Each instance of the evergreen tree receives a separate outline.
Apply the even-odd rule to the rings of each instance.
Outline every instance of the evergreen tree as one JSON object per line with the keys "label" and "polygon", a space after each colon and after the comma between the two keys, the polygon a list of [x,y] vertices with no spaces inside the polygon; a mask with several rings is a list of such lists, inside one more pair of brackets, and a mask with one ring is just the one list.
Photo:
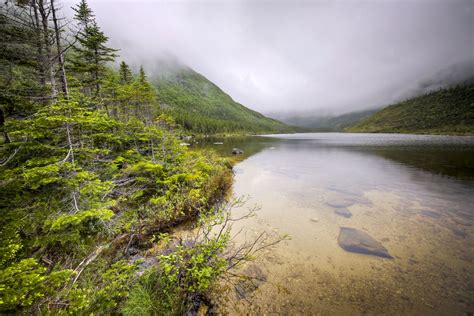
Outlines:
{"label": "evergreen tree", "polygon": [[148,85],[147,77],[146,76],[143,66],[140,66],[139,73],[139,78],[138,76],[139,83],[143,86]]}
{"label": "evergreen tree", "polygon": [[99,96],[101,83],[106,69],[106,64],[115,60],[117,50],[106,46],[108,38],[100,29],[93,17],[91,9],[87,5],[84,0],[75,9],[76,13],[75,18],[83,28],[76,36],[78,43],[74,48],[74,55],[71,60],[72,68],[74,72],[82,75],[81,81],[85,92],[91,95]]}
{"label": "evergreen tree", "polygon": [[86,29],[94,20],[94,16],[95,17],[92,10],[87,3],[86,0],[81,0],[79,4],[71,9],[75,12],[74,18],[78,21],[79,27]]}
{"label": "evergreen tree", "polygon": [[120,76],[120,83],[123,84],[127,84],[131,83],[133,79],[133,75],[131,70],[129,66],[123,61],[120,64],[119,72]]}
{"label": "evergreen tree", "polygon": [[156,92],[148,81],[143,67],[141,67],[137,78],[132,83],[121,86],[118,90],[118,97],[119,101],[124,107],[128,107],[127,112],[149,124],[152,122],[158,107]]}

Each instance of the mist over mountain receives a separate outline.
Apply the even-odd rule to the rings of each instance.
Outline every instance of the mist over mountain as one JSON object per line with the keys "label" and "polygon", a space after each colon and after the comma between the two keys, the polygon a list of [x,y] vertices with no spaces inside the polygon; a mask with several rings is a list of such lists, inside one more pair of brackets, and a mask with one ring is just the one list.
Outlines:
{"label": "mist over mountain", "polygon": [[305,128],[309,131],[326,132],[337,132],[344,131],[344,129],[368,117],[378,110],[366,110],[364,111],[358,111],[337,115],[322,115],[317,113],[295,114],[274,114],[270,116],[280,120],[289,125]]}
{"label": "mist over mountain", "polygon": [[266,113],[268,116],[273,117],[291,125],[320,130],[325,131],[340,131],[349,126],[352,125],[389,105],[424,95],[442,89],[446,89],[454,87],[458,85],[465,86],[474,83],[474,59],[459,63],[457,63],[444,68],[433,71],[423,76],[412,86],[396,93],[384,103],[366,106],[367,110],[357,111],[351,111],[352,108],[350,104],[345,108],[350,111],[341,113],[325,110],[293,111],[290,109],[283,111]]}
{"label": "mist over mountain", "polygon": [[438,83],[437,72],[473,59],[474,2],[469,0],[435,1],[416,0],[410,1],[275,1],[141,1],[137,6],[135,2],[91,0],[90,4],[97,16],[98,22],[110,38],[110,45],[121,49],[120,58],[133,65],[144,64],[146,69],[153,67],[156,58],[168,54],[173,55],[219,86],[238,102],[262,113],[316,113],[326,115],[336,115],[375,108],[396,102],[458,79],[457,75],[438,74],[444,78]]}
{"label": "mist over mountain", "polygon": [[391,105],[367,117],[347,128],[347,131],[354,132],[379,133],[400,133],[451,134],[470,135],[474,134],[474,82],[464,82],[464,84],[452,87],[440,89]]}
{"label": "mist over mountain", "polygon": [[153,62],[147,61],[149,65],[149,77],[157,92],[159,102],[162,109],[172,115],[180,125],[190,132],[203,134],[248,133],[273,133],[292,132],[293,129],[278,121],[267,117],[233,100],[232,97],[211,81],[174,57],[168,56],[162,56]]}
{"label": "mist over mountain", "polygon": [[474,58],[461,62],[457,63],[441,68],[434,68],[434,70],[427,73],[420,77],[418,81],[411,86],[406,88],[393,96],[391,103],[399,102],[407,99],[419,96],[441,89],[450,88],[459,85],[465,85],[474,82]]}

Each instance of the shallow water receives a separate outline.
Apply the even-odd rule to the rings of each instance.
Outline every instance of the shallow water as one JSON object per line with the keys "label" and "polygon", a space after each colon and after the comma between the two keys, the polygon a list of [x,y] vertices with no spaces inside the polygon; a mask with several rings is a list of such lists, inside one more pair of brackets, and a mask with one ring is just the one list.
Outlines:
{"label": "shallow water", "polygon": [[[262,230],[290,235],[292,239],[283,242],[261,255],[256,262],[267,280],[255,290],[242,296],[236,296],[222,309],[231,313],[290,314],[440,314],[463,315],[474,312],[474,137],[425,136],[386,134],[355,134],[318,133],[310,134],[276,135],[223,140],[223,145],[207,145],[228,156],[234,146],[243,149],[245,153],[242,161],[235,166],[234,195],[250,197],[245,207],[233,209],[236,215],[242,214],[252,205],[261,206],[256,216],[234,225],[235,233],[244,227],[246,234],[239,235],[239,239],[250,238]],[[348,252],[337,245],[340,227],[356,228],[367,233],[383,245],[395,259],[389,259]],[[335,213],[342,206],[353,215],[347,218]]]}

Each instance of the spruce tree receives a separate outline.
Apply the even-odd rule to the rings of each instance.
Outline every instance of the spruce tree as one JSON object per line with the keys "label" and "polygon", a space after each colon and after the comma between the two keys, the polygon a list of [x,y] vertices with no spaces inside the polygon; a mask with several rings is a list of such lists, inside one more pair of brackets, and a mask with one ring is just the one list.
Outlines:
{"label": "spruce tree", "polygon": [[133,76],[133,75],[129,66],[123,61],[122,61],[120,65],[119,71],[120,77],[120,83],[123,84],[128,84],[132,82]]}
{"label": "spruce tree", "polygon": [[140,84],[143,85],[147,85],[147,79],[143,66],[140,66],[139,75],[138,79]]}
{"label": "spruce tree", "polygon": [[91,10],[87,5],[86,1],[82,0],[80,4],[75,9],[76,13],[75,18],[83,28],[76,36],[78,45],[74,46],[74,55],[71,61],[72,65],[72,69],[75,73],[83,75],[81,79],[84,91],[90,95],[99,96],[100,90],[101,82],[106,71],[106,64],[115,60],[117,50],[106,46],[108,38],[101,30],[94,18]]}
{"label": "spruce tree", "polygon": [[86,2],[86,0],[81,0],[81,1],[77,6],[72,8],[72,9],[75,13],[74,18],[78,21],[79,27],[84,28],[88,27],[94,20],[94,16],[93,12]]}

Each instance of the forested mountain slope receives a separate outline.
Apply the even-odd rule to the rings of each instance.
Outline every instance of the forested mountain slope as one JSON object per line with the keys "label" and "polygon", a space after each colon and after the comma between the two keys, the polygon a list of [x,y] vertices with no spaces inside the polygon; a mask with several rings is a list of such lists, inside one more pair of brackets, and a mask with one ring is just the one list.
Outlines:
{"label": "forested mountain slope", "polygon": [[158,98],[163,109],[175,117],[177,123],[187,129],[197,133],[209,134],[218,133],[264,133],[291,132],[292,128],[276,120],[267,117],[236,102],[216,85],[200,74],[185,66],[179,66],[167,71],[166,75],[154,75],[152,81],[157,90]]}
{"label": "forested mountain slope", "polygon": [[353,132],[398,133],[422,133],[445,134],[474,134],[474,84],[469,83],[446,89],[442,89],[389,106],[346,129],[346,131]]}

